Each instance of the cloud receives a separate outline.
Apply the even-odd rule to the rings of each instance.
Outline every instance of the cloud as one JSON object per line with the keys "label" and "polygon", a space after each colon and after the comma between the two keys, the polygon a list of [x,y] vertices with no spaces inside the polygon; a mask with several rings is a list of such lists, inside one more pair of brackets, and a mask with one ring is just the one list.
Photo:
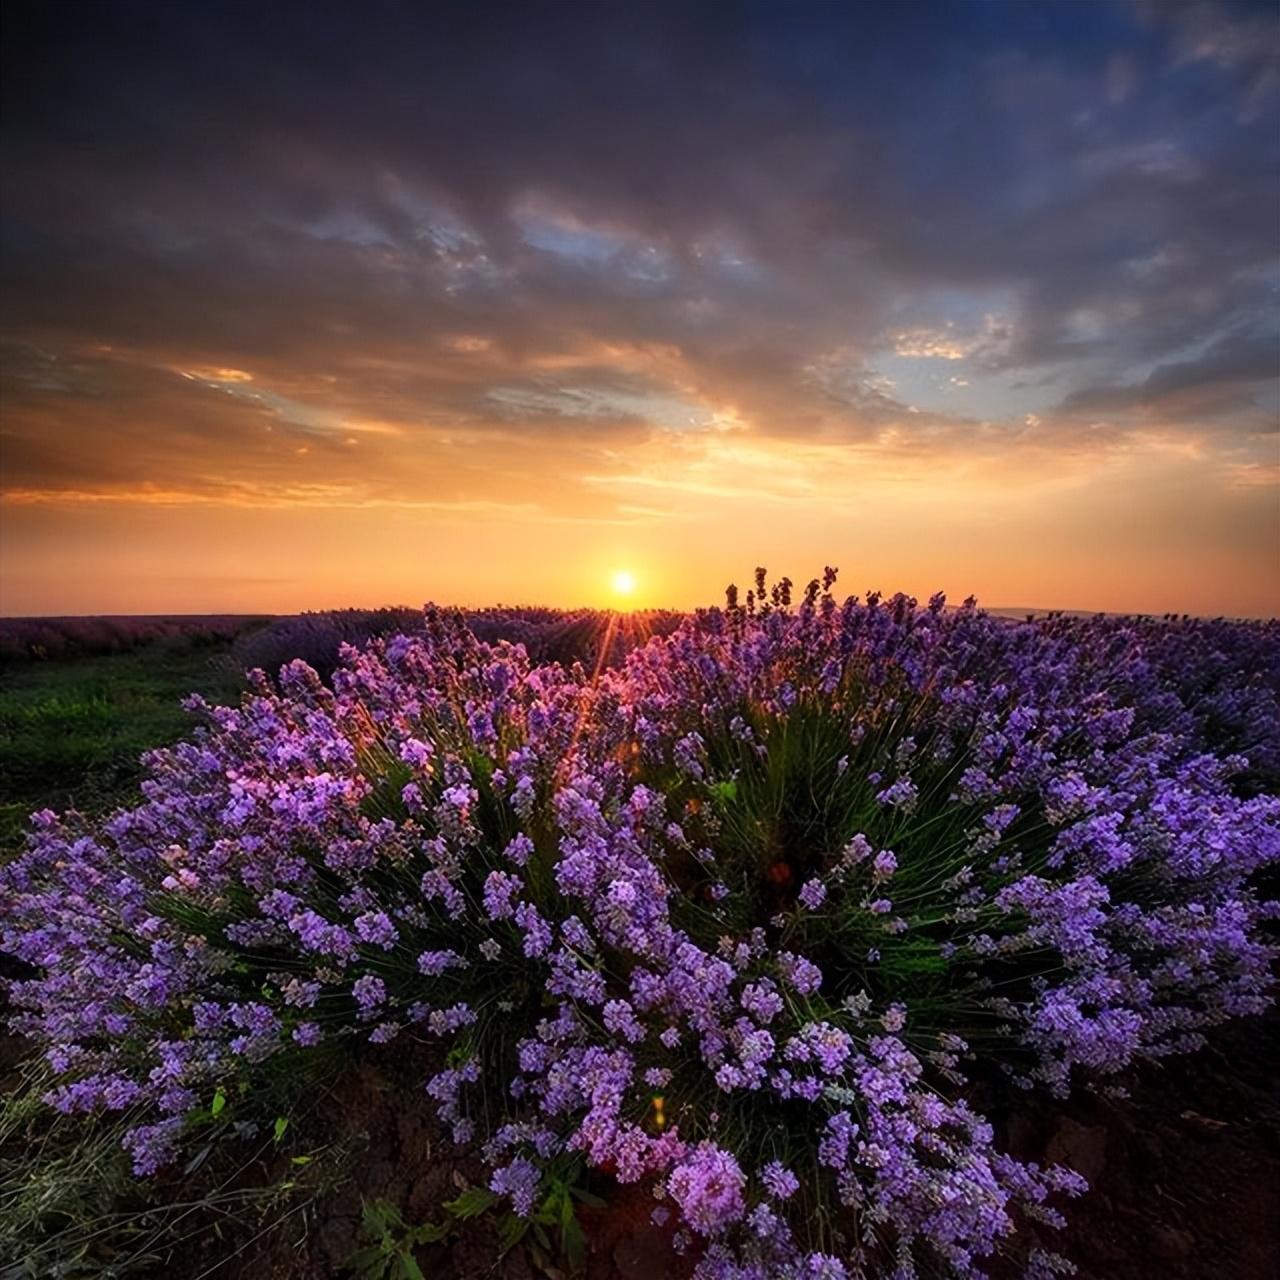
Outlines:
{"label": "cloud", "polygon": [[1138,10],[1149,23],[1170,29],[1172,51],[1175,67],[1207,62],[1234,81],[1240,120],[1251,123],[1280,97],[1280,30],[1274,5],[1244,0],[1139,0]]}
{"label": "cloud", "polygon": [[[680,351],[682,393],[736,409],[759,431],[829,433],[831,417],[806,399],[807,370],[837,341],[872,367],[879,335],[893,333],[899,351],[1026,369],[1106,356],[1117,362],[1168,353],[1261,300],[1248,274],[1271,253],[1270,184],[1258,171],[1256,130],[1199,126],[1201,85],[1142,95],[1144,69],[1187,55],[1149,50],[1121,5],[1090,41],[1052,42],[1070,12],[1053,12],[1044,33],[1009,7],[1011,55],[943,10],[931,40],[920,43],[904,17],[859,14],[775,27],[712,11],[695,21],[655,5],[642,14],[544,12],[514,19],[497,44],[468,16],[390,6],[395,25],[274,6],[271,12],[231,5],[190,16],[148,6],[76,11],[77,22],[24,9],[12,47],[7,118],[9,331],[65,349],[101,339],[214,367],[274,366],[278,384],[324,367],[335,396],[460,419],[482,416],[488,390],[473,374],[510,378],[531,362],[570,355],[589,336],[623,348],[662,344]],[[944,56],[949,40],[974,47],[977,71],[965,112],[954,112]],[[1017,302],[992,336],[968,303],[996,289]],[[909,42],[919,65],[904,79],[881,57]],[[1104,125],[1097,122],[1101,78],[1129,87],[1106,96]],[[1227,75],[1236,54],[1200,58]],[[488,367],[449,363],[488,352]]]}
{"label": "cloud", "polygon": [[1192,357],[1160,364],[1138,383],[1104,385],[1080,389],[1067,396],[1061,407],[1068,412],[1089,413],[1135,410],[1173,422],[1192,422],[1204,427],[1219,423],[1238,426],[1237,417],[1243,413],[1254,430],[1280,430],[1275,412],[1260,405],[1259,395],[1275,385],[1280,349],[1280,336],[1266,332],[1229,332],[1210,343],[1203,351]]}

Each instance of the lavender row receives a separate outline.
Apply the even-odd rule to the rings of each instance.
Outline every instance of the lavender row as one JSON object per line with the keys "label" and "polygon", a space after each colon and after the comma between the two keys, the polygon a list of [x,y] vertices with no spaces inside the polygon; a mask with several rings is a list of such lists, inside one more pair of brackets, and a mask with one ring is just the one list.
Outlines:
{"label": "lavender row", "polygon": [[[677,626],[682,615],[668,611],[645,611],[624,616],[596,610],[494,607],[466,612],[467,625],[479,639],[490,642],[502,640],[521,645],[533,661],[617,665],[626,653],[655,634],[667,634]],[[421,631],[422,611],[405,608],[324,610],[283,617],[237,641],[232,654],[239,666],[275,672],[290,661],[303,660],[327,681],[338,666],[343,645],[365,646],[373,639]]]}
{"label": "lavender row", "polygon": [[125,652],[158,642],[198,644],[225,644],[264,624],[264,618],[241,615],[176,615],[172,616],[104,616],[25,618],[0,618],[0,663],[83,657]]}

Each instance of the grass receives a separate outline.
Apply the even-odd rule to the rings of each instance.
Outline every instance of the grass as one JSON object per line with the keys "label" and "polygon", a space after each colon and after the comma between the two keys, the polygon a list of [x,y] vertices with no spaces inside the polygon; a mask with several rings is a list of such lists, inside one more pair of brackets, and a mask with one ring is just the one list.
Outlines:
{"label": "grass", "polygon": [[134,799],[142,772],[138,759],[144,751],[173,742],[189,733],[193,721],[180,705],[187,693],[198,692],[219,703],[235,699],[244,683],[226,642],[176,642],[151,644],[126,653],[0,666],[0,850],[14,850],[20,843],[30,813],[44,807],[101,813]]}
{"label": "grass", "polygon": [[270,1235],[292,1225],[306,1234],[318,1202],[344,1178],[350,1151],[340,1145],[324,1145],[286,1161],[280,1150],[283,1123],[248,1141],[209,1146],[181,1172],[151,1186],[134,1179],[120,1141],[128,1117],[65,1117],[52,1112],[40,1099],[53,1075],[39,1059],[29,1058],[10,1070],[0,1093],[0,1280],[119,1280],[130,1275],[208,1277]]}

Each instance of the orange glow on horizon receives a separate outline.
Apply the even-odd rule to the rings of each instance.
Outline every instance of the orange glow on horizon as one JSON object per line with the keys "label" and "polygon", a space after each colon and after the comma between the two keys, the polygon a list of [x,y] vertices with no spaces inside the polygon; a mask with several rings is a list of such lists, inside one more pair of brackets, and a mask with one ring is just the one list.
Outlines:
{"label": "orange glow on horizon", "polygon": [[1275,469],[1212,459],[1156,434],[1115,442],[1084,440],[1054,449],[971,434],[955,445],[946,435],[907,447],[880,439],[840,442],[782,440],[757,431],[655,434],[614,449],[586,450],[573,440],[463,437],[435,445],[396,435],[367,436],[358,457],[317,436],[307,457],[264,455],[254,471],[223,475],[212,464],[184,485],[145,480],[43,488],[15,486],[0,500],[0,614],[292,613],[304,610],[434,602],[472,607],[496,604],[635,610],[716,605],[729,582],[746,585],[756,564],[802,584],[828,564],[840,566],[839,592],[904,591],[924,600],[941,588],[955,601],[974,593],[986,607],[1247,616],[1280,615],[1280,507]]}

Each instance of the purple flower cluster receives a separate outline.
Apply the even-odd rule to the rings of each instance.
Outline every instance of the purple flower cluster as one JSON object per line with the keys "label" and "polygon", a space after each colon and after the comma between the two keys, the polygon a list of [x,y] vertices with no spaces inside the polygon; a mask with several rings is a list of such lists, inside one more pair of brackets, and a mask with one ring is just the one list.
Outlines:
{"label": "purple flower cluster", "polygon": [[[100,823],[39,813],[25,854],[0,872],[0,944],[38,975],[9,985],[18,1030],[38,1041],[61,1080],[48,1099],[63,1111],[128,1110],[138,1118],[125,1142],[141,1175],[178,1156],[187,1120],[265,1059],[335,1043],[383,1045],[408,1030],[447,1042],[451,1052],[425,1088],[457,1142],[481,1140],[493,1187],[522,1216],[535,1211],[549,1162],[577,1158],[625,1183],[644,1182],[697,1255],[702,1278],[859,1277],[883,1266],[978,1276],[982,1259],[1015,1242],[1015,1211],[1054,1221],[1048,1199],[1083,1189],[1071,1171],[1019,1163],[996,1149],[991,1126],[964,1101],[967,1078],[1058,1091],[1197,1044],[1205,1027],[1267,1006],[1271,959],[1254,874],[1280,857],[1280,806],[1240,754],[1215,755],[1188,677],[1108,677],[1112,647],[1137,644],[1105,628],[1007,621],[902,598],[835,601],[831,570],[792,606],[792,583],[765,584],[637,649],[615,670],[533,664],[521,645],[482,643],[456,619],[428,609],[421,632],[347,649],[329,687],[301,662],[255,684],[238,709],[193,705],[205,723],[190,742],[151,755],[143,804]],[[1266,681],[1221,677],[1212,696],[1257,716]],[[1143,628],[1144,652],[1180,653]],[[498,1088],[506,1114],[477,1102]]]}
{"label": "purple flower cluster", "polygon": [[746,1177],[733,1155],[710,1142],[702,1142],[676,1164],[667,1179],[667,1188],[680,1211],[683,1219],[692,1229],[705,1236],[720,1235],[744,1216]]}

